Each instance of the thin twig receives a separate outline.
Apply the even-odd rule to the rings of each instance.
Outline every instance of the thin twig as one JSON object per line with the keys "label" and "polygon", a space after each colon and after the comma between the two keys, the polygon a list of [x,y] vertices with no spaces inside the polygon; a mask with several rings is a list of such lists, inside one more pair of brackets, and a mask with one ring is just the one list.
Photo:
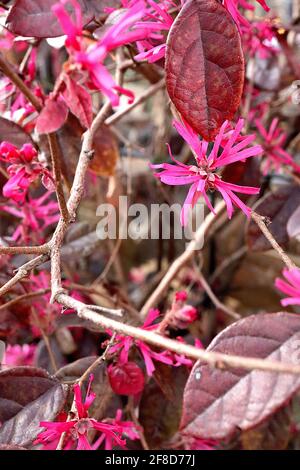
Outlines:
{"label": "thin twig", "polygon": [[36,246],[19,246],[15,247],[5,246],[0,246],[0,254],[5,255],[27,254],[36,254],[34,255],[41,254],[45,254],[49,252],[49,248],[48,244],[42,244],[44,245]]}
{"label": "thin twig", "polygon": [[0,297],[4,295],[6,293],[16,284],[24,278],[34,269],[38,266],[42,264],[49,259],[49,255],[43,254],[26,263],[19,268],[18,269],[14,277],[10,279],[7,283],[0,288]]}
{"label": "thin twig", "polygon": [[138,97],[133,103],[129,105],[125,108],[118,111],[111,116],[106,119],[105,122],[106,125],[109,126],[116,123],[119,120],[125,115],[131,111],[139,105],[145,101],[151,96],[161,89],[165,86],[165,80],[163,77],[163,79],[151,86]]}
{"label": "thin twig", "polygon": [[51,288],[44,288],[46,289],[41,289],[34,292],[27,293],[19,296],[9,301],[4,304],[0,305],[0,311],[9,308],[14,305],[25,300],[25,301],[36,297],[42,296],[50,292]]}
{"label": "thin twig", "polygon": [[300,365],[285,363],[278,361],[233,355],[229,355],[212,351],[203,350],[160,335],[153,331],[143,329],[119,322],[111,318],[105,317],[87,308],[85,304],[65,294],[61,293],[57,297],[57,301],[67,308],[71,308],[76,310],[80,318],[90,321],[102,329],[110,329],[115,332],[141,340],[147,343],[162,349],[172,351],[178,354],[208,363],[210,366],[221,369],[230,368],[240,368],[251,371],[258,370],[299,375],[300,373]]}
{"label": "thin twig", "polygon": [[194,257],[195,252],[198,248],[198,244],[202,242],[205,235],[207,231],[215,219],[215,217],[223,212],[226,204],[222,201],[216,206],[215,211],[216,216],[214,214],[210,212],[198,229],[195,235],[193,240],[189,243],[184,252],[176,259],[175,259],[162,279],[152,294],[141,309],[141,317],[144,318],[147,316],[149,309],[155,306],[159,301],[169,286],[172,281],[183,267]]}
{"label": "thin twig", "polygon": [[237,320],[241,318],[241,315],[229,308],[225,305],[217,298],[198,266],[194,263],[195,268],[197,272],[197,274],[200,280],[201,284],[205,291],[208,296],[215,306],[231,317]]}
{"label": "thin twig", "polygon": [[265,218],[257,213],[253,211],[252,210],[251,216],[252,218],[258,226],[266,238],[270,243],[274,250],[278,253],[282,260],[285,264],[290,270],[296,268],[295,264],[284,251],[275,239],[272,234],[267,227],[266,224]]}

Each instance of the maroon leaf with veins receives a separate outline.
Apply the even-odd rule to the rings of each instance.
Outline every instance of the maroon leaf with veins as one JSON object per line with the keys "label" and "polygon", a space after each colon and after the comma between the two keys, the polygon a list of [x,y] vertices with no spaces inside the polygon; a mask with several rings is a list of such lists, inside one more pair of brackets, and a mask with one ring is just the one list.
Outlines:
{"label": "maroon leaf with veins", "polygon": [[[300,387],[300,376],[280,373],[254,370],[233,369],[219,370],[198,361],[193,368],[185,389],[181,428],[184,434],[190,435],[200,438],[224,439],[230,437],[239,429],[245,431],[254,427],[280,409],[297,391]],[[294,364],[299,364],[300,358],[300,315],[285,313],[273,314],[259,314],[248,317],[235,323],[224,330],[213,340],[207,350],[228,354],[265,359]]]}
{"label": "maroon leaf with veins", "polygon": [[[39,38],[56,37],[64,34],[60,24],[55,15],[51,10],[52,6],[58,2],[58,0],[16,0],[7,18],[6,26],[11,32],[27,37],[35,37]],[[105,14],[105,7],[119,7],[119,0],[77,0],[81,7],[83,16],[83,21],[86,26],[94,17]],[[72,12],[71,1],[65,6]]]}
{"label": "maroon leaf with veins", "polygon": [[169,95],[176,108],[187,122],[205,139],[209,141],[213,140],[225,119],[232,119],[239,106],[242,94],[244,79],[244,61],[240,36],[236,26],[231,16],[223,6],[216,0],[194,0],[185,4],[175,21],[170,31],[167,42],[166,63],[166,83]]}

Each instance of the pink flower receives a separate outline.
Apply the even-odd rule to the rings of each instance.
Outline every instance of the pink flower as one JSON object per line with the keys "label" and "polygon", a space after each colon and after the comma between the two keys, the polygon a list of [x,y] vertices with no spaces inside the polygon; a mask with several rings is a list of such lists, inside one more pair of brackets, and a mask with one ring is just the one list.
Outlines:
{"label": "pink flower", "polygon": [[250,57],[254,57],[257,54],[259,58],[265,59],[269,57],[273,54],[278,54],[280,51],[279,45],[274,32],[272,24],[270,20],[266,20],[264,21],[254,22],[250,25],[246,27],[242,27],[242,36],[244,48],[246,53],[248,53]]}
{"label": "pink flower", "polygon": [[[246,26],[250,26],[249,22],[248,21],[245,17],[243,17],[239,11],[239,7],[242,7],[243,9],[250,10],[254,10],[254,6],[250,4],[247,0],[223,0],[223,4],[228,11],[230,13],[239,28],[242,25]],[[257,0],[264,9],[267,13],[270,9],[265,1],[266,0]]]}
{"label": "pink flower", "polygon": [[[146,0],[150,7],[149,7],[143,20],[136,25],[148,30],[150,34],[148,40],[139,41],[137,44],[140,53],[134,57],[136,61],[146,60],[150,63],[156,62],[160,59],[164,58],[166,49],[166,44],[164,40],[162,43],[159,42],[165,38],[161,33],[164,31],[169,31],[174,21],[173,17],[168,13],[169,7],[174,7],[174,3],[171,1],[165,0],[158,3],[151,0]],[[147,16],[150,21],[147,21]]]}
{"label": "pink flower", "polygon": [[16,344],[18,345],[7,345],[4,356],[2,361],[4,366],[27,366],[33,365],[34,356],[36,349],[36,345],[32,345],[26,344],[22,345]]}
{"label": "pink flower", "polygon": [[[124,364],[128,362],[129,358],[129,354],[130,348],[134,345],[137,347],[141,354],[144,359],[147,373],[150,376],[154,373],[155,367],[153,360],[164,363],[169,365],[173,365],[173,361],[167,351],[159,353],[154,351],[147,345],[143,341],[126,336],[120,335],[116,335],[116,343],[109,349],[110,354],[119,353],[119,364]],[[140,328],[148,331],[156,329],[158,325],[152,323],[159,317],[160,313],[158,309],[150,309],[149,313],[144,323]],[[111,337],[113,333],[111,331],[107,331]]]}
{"label": "pink flower", "polygon": [[60,216],[57,201],[49,200],[52,195],[52,192],[48,191],[40,197],[35,199],[31,198],[27,194],[27,201],[20,206],[12,199],[7,205],[0,205],[0,210],[7,212],[21,220],[17,228],[11,237],[15,242],[21,240],[26,243],[33,239],[34,239],[36,243],[42,243],[45,241],[43,231],[48,227],[58,221]]}
{"label": "pink flower", "polygon": [[[116,427],[117,427],[121,435],[123,435],[131,440],[136,440],[140,438],[138,431],[135,424],[131,421],[122,421],[122,410],[118,408],[115,418],[108,418],[104,421]],[[104,446],[105,450],[113,450],[114,440],[111,434],[103,433],[101,437],[97,441],[98,448],[104,441]]]}
{"label": "pink flower", "polygon": [[136,28],[137,21],[141,19],[145,12],[145,5],[144,0],[139,0],[133,3],[124,14],[122,14],[118,22],[109,28],[103,35],[99,41],[91,46],[87,46],[82,33],[82,19],[79,3],[75,0],[70,0],[75,9],[76,19],[75,24],[64,7],[68,0],[60,0],[60,3],[53,6],[53,10],[61,24],[62,27],[67,36],[66,45],[70,53],[73,64],[79,69],[88,71],[90,78],[94,85],[105,95],[109,98],[113,106],[118,105],[119,101],[118,93],[126,94],[133,102],[134,96],[132,92],[118,86],[106,68],[103,64],[110,51],[114,50],[120,46],[143,39],[148,35],[147,28]]}
{"label": "pink flower", "polygon": [[279,118],[274,118],[271,123],[269,130],[266,130],[262,123],[261,119],[256,119],[255,122],[257,128],[260,133],[262,140],[262,148],[263,146],[265,160],[263,170],[265,175],[273,168],[277,171],[281,170],[282,165],[287,165],[292,167],[296,171],[300,173],[300,166],[295,163],[292,156],[282,148],[285,144],[287,136],[285,132],[279,126]]}
{"label": "pink flower", "polygon": [[259,188],[240,186],[223,181],[221,177],[217,172],[220,168],[231,163],[244,160],[247,158],[261,154],[262,150],[261,146],[257,145],[252,147],[248,147],[251,142],[255,139],[255,135],[241,136],[240,133],[244,124],[244,120],[240,119],[237,124],[235,129],[229,132],[225,133],[228,127],[228,121],[224,122],[216,139],[211,150],[208,150],[208,142],[199,140],[198,136],[188,124],[174,121],[174,125],[178,132],[190,146],[195,157],[196,161],[196,165],[186,165],[176,160],[169,149],[170,156],[175,165],[166,163],[150,166],[163,171],[154,175],[163,183],[174,186],[181,185],[191,185],[183,206],[181,213],[181,221],[182,225],[186,225],[188,220],[188,211],[194,207],[200,197],[203,196],[206,203],[210,210],[214,213],[214,209],[207,195],[207,191],[218,190],[225,201],[227,208],[228,217],[231,218],[233,213],[233,204],[237,206],[250,218],[251,210],[236,196],[235,192],[246,194],[259,194]]}
{"label": "pink flower", "polygon": [[49,189],[53,187],[53,179],[49,171],[44,166],[44,165],[37,161],[37,150],[30,144],[24,144],[21,149],[19,149],[10,143],[3,141],[0,145],[0,160],[9,164],[7,170],[10,177],[8,181],[3,188],[3,195],[8,198],[20,203],[24,202],[30,184],[40,176],[42,176],[42,180],[45,186]]}
{"label": "pink flower", "polygon": [[[124,447],[126,443],[122,438],[122,433],[126,434],[130,439],[135,438],[139,438],[133,428],[133,423],[129,422],[122,422],[120,412],[118,412],[115,420],[109,420],[112,422],[99,422],[94,419],[89,417],[89,410],[96,396],[90,389],[91,383],[93,376],[91,376],[90,381],[85,400],[83,400],[81,390],[78,384],[74,385],[74,397],[76,409],[76,417],[70,421],[60,422],[40,422],[40,426],[46,429],[39,434],[34,444],[45,444],[49,450],[49,443],[55,449],[62,434],[66,432],[65,445],[64,450],[75,448],[77,450],[96,450],[105,440],[105,448],[110,449],[116,445]],[[88,432],[91,428],[101,433],[100,437],[91,445],[88,439]]]}
{"label": "pink flower", "polygon": [[283,275],[287,281],[277,278],[275,282],[275,286],[284,293],[290,296],[281,300],[281,304],[285,307],[291,305],[300,305],[300,269],[296,268],[291,270],[285,269],[283,271]]}

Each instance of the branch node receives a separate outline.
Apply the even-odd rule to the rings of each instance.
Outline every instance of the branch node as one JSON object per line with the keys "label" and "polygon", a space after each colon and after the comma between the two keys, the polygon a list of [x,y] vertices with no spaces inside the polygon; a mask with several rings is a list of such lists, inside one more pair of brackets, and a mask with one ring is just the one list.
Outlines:
{"label": "branch node", "polygon": [[84,152],[86,156],[87,156],[90,161],[92,161],[94,157],[95,153],[95,150],[87,150]]}
{"label": "branch node", "polygon": [[68,291],[62,287],[58,287],[54,292],[53,291],[50,300],[51,305],[57,301],[56,298],[60,295],[62,294],[67,295]]}

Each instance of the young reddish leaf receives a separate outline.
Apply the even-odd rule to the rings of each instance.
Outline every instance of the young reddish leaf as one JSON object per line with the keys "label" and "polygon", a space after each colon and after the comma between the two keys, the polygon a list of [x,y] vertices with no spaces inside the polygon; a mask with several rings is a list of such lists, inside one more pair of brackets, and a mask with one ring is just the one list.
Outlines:
{"label": "young reddish leaf", "polygon": [[37,119],[36,125],[36,129],[37,133],[42,134],[55,132],[62,127],[66,120],[68,115],[68,108],[66,104],[62,98],[60,96],[56,99],[49,98],[46,103],[43,109]]}
{"label": "young reddish leaf", "polygon": [[21,147],[25,144],[30,143],[34,145],[30,135],[26,133],[22,127],[10,120],[0,117],[0,141],[7,141],[11,143],[17,147]]}
{"label": "young reddish leaf", "polygon": [[[184,392],[183,416],[181,426],[185,434],[201,438],[224,439],[229,437],[238,429],[245,431],[255,427],[276,412],[290,400],[300,387],[300,377],[296,375],[254,370],[248,371],[241,369],[218,370],[198,360],[192,371]],[[259,314],[250,316],[231,325],[220,333],[211,343],[207,350],[222,353],[252,357],[294,364],[299,364],[300,326],[300,315],[285,313],[275,313],[273,314]]]}
{"label": "young reddish leaf", "polygon": [[227,10],[216,0],[194,0],[186,3],[176,19],[170,31],[167,42],[166,61],[166,83],[169,96],[177,109],[188,123],[207,141],[213,140],[225,119],[232,119],[239,106],[242,94],[244,78],[244,61],[240,36],[236,25]]}
{"label": "young reddish leaf", "polygon": [[107,125],[103,125],[98,131],[95,136],[94,140],[93,145],[95,152],[92,160],[90,164],[89,169],[94,173],[99,176],[109,176],[114,175],[116,165],[119,159],[119,151],[117,141],[114,135]]}
{"label": "young reddish leaf", "polygon": [[123,364],[110,365],[107,370],[110,384],[114,392],[121,395],[134,395],[142,391],[144,387],[144,375],[141,369],[136,363],[132,362],[128,362]]}
{"label": "young reddish leaf", "polygon": [[[269,229],[279,244],[284,247],[289,242],[289,236],[287,230],[287,225],[290,218],[299,205],[300,195],[300,188],[297,186],[290,185],[282,187],[274,192],[268,194],[258,201],[254,208],[255,211],[261,215],[270,218],[271,222]],[[250,221],[247,232],[247,243],[249,248],[253,251],[266,251],[271,249],[271,246],[268,241],[261,232],[261,231],[254,221]]]}
{"label": "young reddish leaf", "polygon": [[[9,30],[15,34],[27,37],[45,38],[50,37],[56,37],[64,34],[60,24],[52,10],[53,5],[57,4],[57,0],[16,0],[8,15],[6,25]],[[85,0],[77,0],[81,6],[84,19],[84,22],[87,23],[91,20],[93,16],[92,12],[88,8],[88,2]],[[71,2],[66,6],[72,10]]]}
{"label": "young reddish leaf", "polygon": [[77,83],[70,77],[67,75],[65,75],[64,80],[66,85],[66,89],[64,90],[63,95],[65,101],[70,110],[79,120],[82,126],[86,128],[89,128],[92,122],[93,116],[91,95],[87,91],[86,89]]}

